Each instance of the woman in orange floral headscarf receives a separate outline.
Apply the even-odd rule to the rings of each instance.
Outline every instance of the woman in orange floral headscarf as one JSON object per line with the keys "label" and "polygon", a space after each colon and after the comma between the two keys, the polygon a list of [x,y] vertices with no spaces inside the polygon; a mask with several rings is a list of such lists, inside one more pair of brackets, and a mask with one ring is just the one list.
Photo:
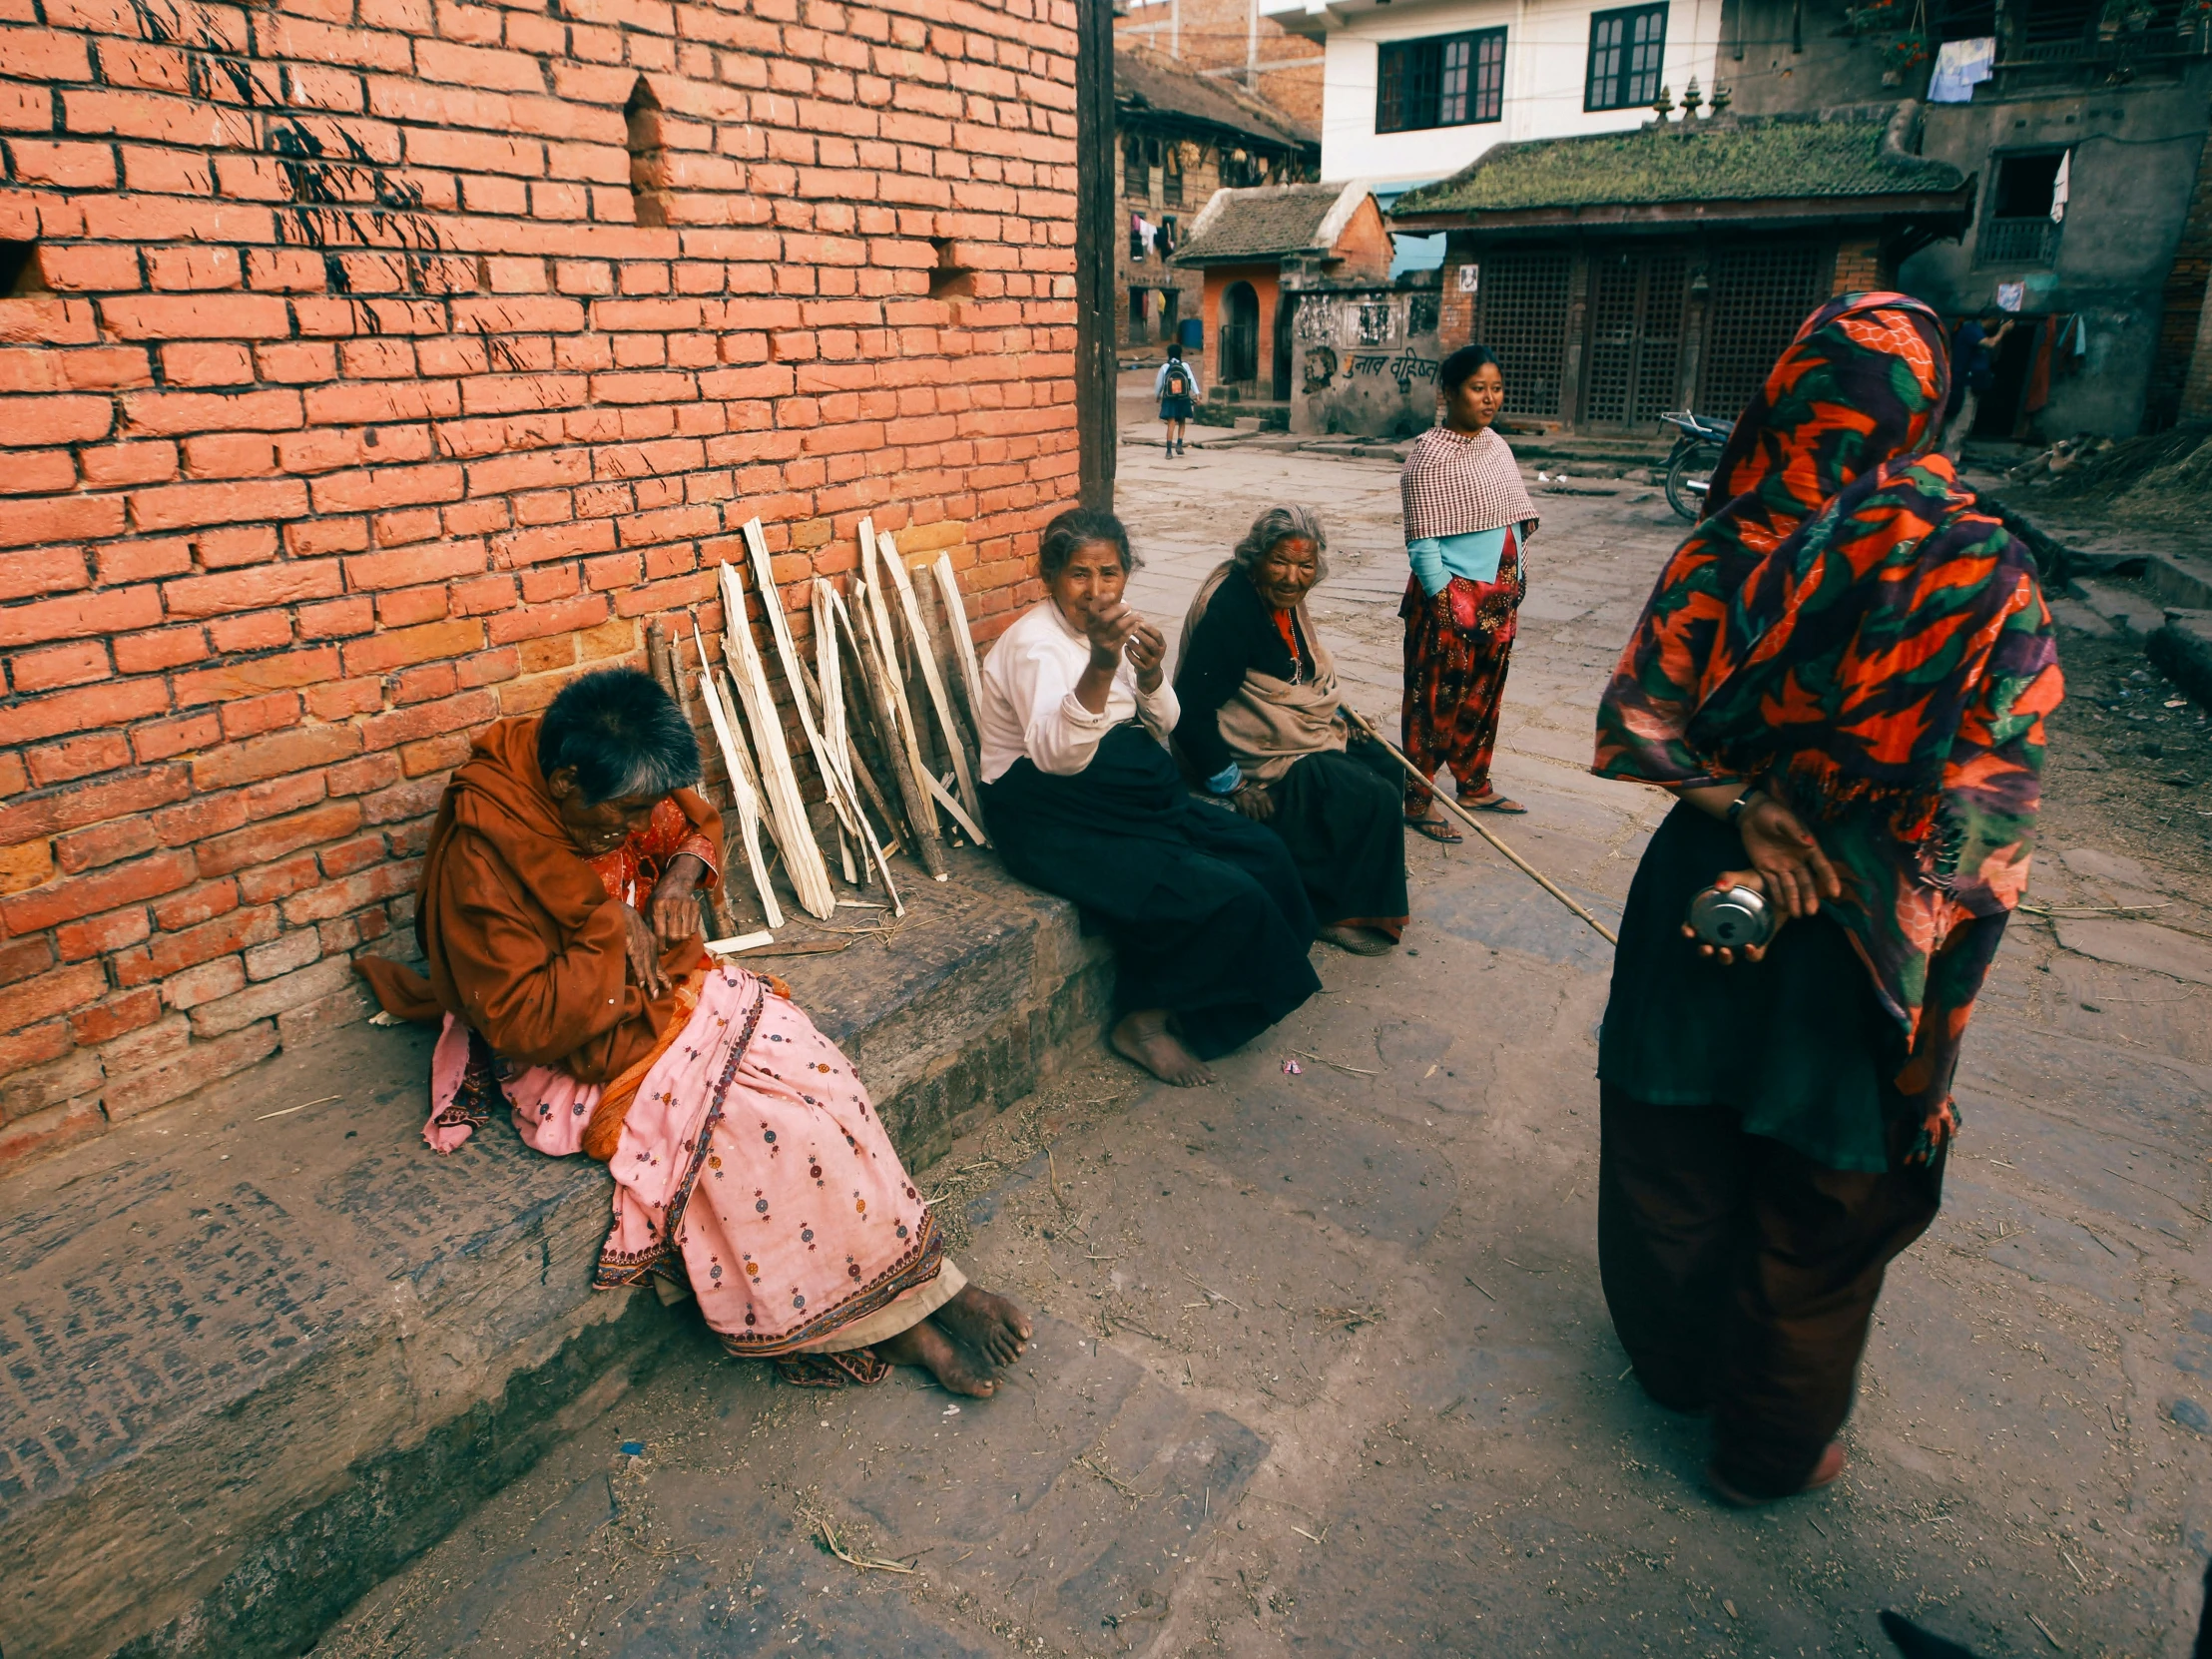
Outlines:
{"label": "woman in orange floral headscarf", "polygon": [[[1643,857],[1628,901],[1601,1040],[1600,1262],[1615,1326],[1648,1392],[1666,1406],[1714,1411],[1713,1487],[1730,1501],[1761,1501],[1828,1483],[1842,1468],[1841,1428],[1886,1266],[1928,1226],[1938,1206],[1957,1042],[2026,875],[2038,795],[2043,719],[2062,695],[2051,626],[2029,554],[1933,453],[1949,382],[1942,329],[1933,310],[1901,293],[1841,295],[1808,319],[1736,429],[1714,477],[1710,512],[1662,574],[1600,706],[1595,771],[1666,787],[1680,799]],[[1736,953],[1695,944],[1683,915],[1701,888],[1757,886],[1783,924],[1770,944]]]}

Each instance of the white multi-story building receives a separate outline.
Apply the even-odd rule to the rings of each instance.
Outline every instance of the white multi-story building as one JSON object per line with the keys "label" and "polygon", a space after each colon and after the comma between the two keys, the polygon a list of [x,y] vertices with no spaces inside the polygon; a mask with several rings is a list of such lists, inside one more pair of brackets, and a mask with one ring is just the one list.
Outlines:
{"label": "white multi-story building", "polygon": [[1714,85],[1722,31],[1722,0],[1656,0],[1630,5],[1596,5],[1565,0],[1256,0],[1260,16],[1325,45],[1322,178],[1411,184],[1448,177],[1496,143],[1633,129],[1651,120],[1651,107],[1664,86],[1679,98],[1694,77],[1708,94]]}

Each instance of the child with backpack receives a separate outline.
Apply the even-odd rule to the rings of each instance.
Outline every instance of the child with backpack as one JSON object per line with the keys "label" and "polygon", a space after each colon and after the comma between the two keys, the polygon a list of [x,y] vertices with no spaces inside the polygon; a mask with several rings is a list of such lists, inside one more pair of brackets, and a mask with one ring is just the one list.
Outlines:
{"label": "child with backpack", "polygon": [[1184,453],[1186,427],[1195,402],[1201,394],[1195,371],[1182,358],[1179,344],[1171,344],[1165,361],[1156,376],[1155,394],[1160,410],[1160,417],[1167,426],[1166,452],[1171,457]]}

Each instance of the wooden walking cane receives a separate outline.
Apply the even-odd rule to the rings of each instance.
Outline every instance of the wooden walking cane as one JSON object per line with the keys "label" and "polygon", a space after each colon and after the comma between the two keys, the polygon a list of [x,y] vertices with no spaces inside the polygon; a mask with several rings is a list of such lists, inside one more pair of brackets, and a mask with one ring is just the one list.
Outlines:
{"label": "wooden walking cane", "polygon": [[[1432,799],[1462,822],[1611,944],[1618,945],[1617,935],[1454,802],[1439,794]],[[1434,787],[1398,748],[1387,741],[1357,711],[1345,705],[1342,712],[1361,733],[1378,744],[1399,763],[1409,777],[1430,789]]]}

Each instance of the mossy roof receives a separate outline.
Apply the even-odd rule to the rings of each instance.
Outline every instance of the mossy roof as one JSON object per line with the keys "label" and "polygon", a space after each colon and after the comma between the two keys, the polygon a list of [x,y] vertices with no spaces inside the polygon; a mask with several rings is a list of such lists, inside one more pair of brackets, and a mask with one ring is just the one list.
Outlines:
{"label": "mossy roof", "polygon": [[1685,127],[1678,122],[1615,134],[1499,144],[1450,179],[1407,193],[1393,205],[1393,217],[1504,213],[1549,209],[1949,193],[1963,186],[1963,175],[1948,163],[1883,151],[1886,120],[1746,118]]}

